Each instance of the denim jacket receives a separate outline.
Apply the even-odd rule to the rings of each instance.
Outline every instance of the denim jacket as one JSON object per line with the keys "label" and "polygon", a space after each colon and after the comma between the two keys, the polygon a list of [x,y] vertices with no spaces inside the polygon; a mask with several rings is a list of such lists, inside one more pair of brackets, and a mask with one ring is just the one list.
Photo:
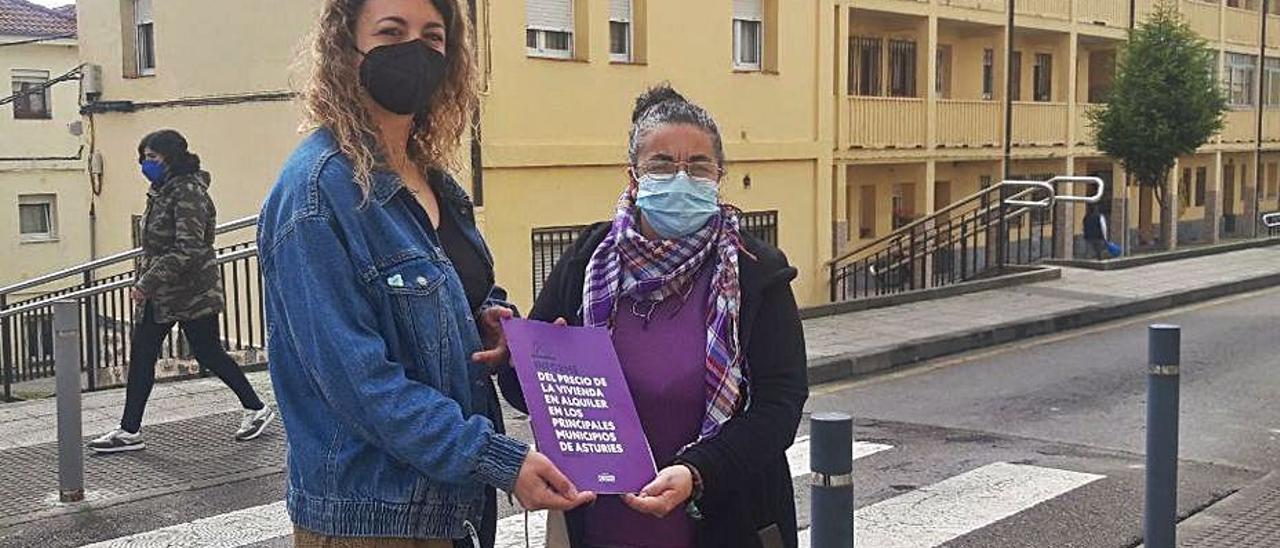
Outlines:
{"label": "denim jacket", "polygon": [[[257,241],[264,280],[270,371],[288,442],[288,509],[295,525],[328,536],[451,539],[467,537],[481,521],[487,485],[510,492],[528,449],[527,444],[504,435],[485,414],[493,388],[484,368],[469,359],[482,346],[475,319],[455,270],[433,234],[423,230],[403,200],[394,198],[405,189],[394,173],[376,172],[367,203],[355,182],[351,164],[325,129],[310,135],[292,155],[262,208]],[[492,268],[492,259],[477,230],[467,195],[449,177],[435,173],[442,214],[452,215]]]}

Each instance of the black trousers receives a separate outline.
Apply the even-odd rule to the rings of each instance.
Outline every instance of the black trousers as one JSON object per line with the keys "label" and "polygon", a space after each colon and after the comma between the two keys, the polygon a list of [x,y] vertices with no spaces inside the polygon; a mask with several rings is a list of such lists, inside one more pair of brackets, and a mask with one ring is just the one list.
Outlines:
{"label": "black trousers", "polygon": [[[172,329],[174,322],[156,323],[152,307],[148,302],[145,306],[142,320],[135,325],[131,340],[130,367],[127,380],[126,401],[121,428],[132,433],[139,432],[146,404],[153,387],[155,365],[162,349],[163,341]],[[216,375],[234,391],[244,408],[256,410],[265,407],[237,363],[225,351],[221,345],[217,318],[216,314],[189,321],[178,322],[199,364]]]}

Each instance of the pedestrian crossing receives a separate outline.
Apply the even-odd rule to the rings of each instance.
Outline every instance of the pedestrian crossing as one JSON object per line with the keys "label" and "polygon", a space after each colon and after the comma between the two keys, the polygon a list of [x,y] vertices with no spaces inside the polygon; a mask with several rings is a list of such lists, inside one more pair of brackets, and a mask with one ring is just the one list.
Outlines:
{"label": "pedestrian crossing", "polygon": [[[994,462],[858,509],[854,513],[856,544],[859,548],[932,548],[1025,511],[1104,478],[1100,475],[1022,464]],[[292,532],[284,502],[276,502],[93,544],[86,548],[201,547],[233,548],[286,539]],[[513,514],[498,521],[496,548],[544,548],[547,513],[539,512]],[[804,482],[808,472],[810,439],[799,437],[787,453],[793,478],[799,483]],[[855,461],[890,452],[896,447],[881,443],[855,442],[853,449]],[[809,530],[800,532],[800,548],[810,548]]]}

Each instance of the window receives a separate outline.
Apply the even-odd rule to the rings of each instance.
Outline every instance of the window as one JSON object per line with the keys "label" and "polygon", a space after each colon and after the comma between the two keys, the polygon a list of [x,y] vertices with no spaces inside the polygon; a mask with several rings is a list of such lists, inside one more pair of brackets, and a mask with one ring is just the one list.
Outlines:
{"label": "window", "polygon": [[632,52],[632,0],[610,0],[610,57],[611,61],[627,63],[633,61]]}
{"label": "window", "polygon": [[57,240],[56,223],[56,198],[52,195],[28,195],[19,197],[19,214],[20,236],[22,241],[29,242]]}
{"label": "window", "polygon": [[994,50],[990,48],[983,49],[982,82],[982,99],[991,101],[994,97]]}
{"label": "window", "polygon": [[909,40],[889,40],[889,96],[896,97],[916,97],[916,68],[917,64],[916,55],[916,42]]}
{"label": "window", "polygon": [[1280,195],[1280,180],[1278,180],[1278,168],[1280,168],[1280,164],[1270,163],[1267,167],[1267,187],[1266,196],[1269,198],[1275,198]]}
{"label": "window", "polygon": [[1267,58],[1264,65],[1264,90],[1263,103],[1267,106],[1276,106],[1280,105],[1280,59],[1274,58]]}
{"label": "window", "polygon": [[937,49],[935,69],[935,94],[940,98],[946,99],[950,97],[951,91],[951,82],[952,50],[951,45],[939,45]]}
{"label": "window", "polygon": [[1184,168],[1179,183],[1179,195],[1181,207],[1184,209],[1192,205],[1192,168]]}
{"label": "window", "polygon": [[1204,206],[1206,198],[1207,176],[1208,172],[1206,167],[1200,167],[1196,169],[1195,188],[1195,193],[1194,206]]}
{"label": "window", "polygon": [[1011,101],[1021,101],[1021,71],[1022,57],[1020,51],[1014,51],[1011,56],[1010,79],[1010,87],[1009,92]]}
{"label": "window", "polygon": [[138,75],[154,75],[156,67],[155,37],[152,0],[134,0],[134,13],[136,64]]}
{"label": "window", "polygon": [[52,115],[49,89],[48,91],[49,71],[14,69],[12,73],[12,93],[17,96],[13,102],[15,119],[51,119]]}
{"label": "window", "polygon": [[849,75],[850,73],[849,90],[850,95],[867,96],[882,96],[881,74],[882,70],[882,40],[878,38],[854,36],[850,40]]}
{"label": "window", "polygon": [[1254,57],[1235,53],[1228,53],[1226,58],[1225,73],[1226,80],[1225,85],[1227,92],[1229,105],[1236,107],[1250,107],[1254,105],[1254,73],[1256,66]]}
{"label": "window", "polygon": [[758,70],[762,69],[763,45],[763,0],[733,0],[733,33],[734,63],[735,69],[744,70]]}
{"label": "window", "polygon": [[915,211],[915,183],[900,183],[894,185],[891,198],[892,226],[894,231],[914,221],[916,216]]}
{"label": "window", "polygon": [[1048,54],[1036,54],[1035,59],[1034,71],[1033,75],[1034,79],[1033,100],[1039,102],[1048,102],[1052,100],[1052,55]]}
{"label": "window", "polygon": [[571,59],[574,55],[574,21],[573,0],[526,0],[526,47],[528,56]]}

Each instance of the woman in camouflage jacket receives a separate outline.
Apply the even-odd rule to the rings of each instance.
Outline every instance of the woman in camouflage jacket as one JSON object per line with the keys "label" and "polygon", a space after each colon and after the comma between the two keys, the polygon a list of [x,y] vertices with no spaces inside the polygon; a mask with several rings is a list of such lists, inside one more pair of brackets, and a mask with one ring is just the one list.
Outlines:
{"label": "woman in camouflage jacket", "polygon": [[151,182],[141,233],[143,256],[132,295],[137,307],[132,339],[125,408],[120,428],[90,442],[89,448],[104,454],[145,448],[140,432],[143,412],[154,382],[154,370],[162,345],[175,323],[179,324],[199,364],[213,372],[235,392],[245,410],[234,439],[245,441],[256,438],[275,415],[259,398],[235,361],[224,350],[220,339],[218,317],[224,308],[224,297],[214,248],[216,209],[207,191],[212,177],[200,168],[200,158],[190,152],[184,136],[170,129],[149,134],[138,146],[142,174]]}

